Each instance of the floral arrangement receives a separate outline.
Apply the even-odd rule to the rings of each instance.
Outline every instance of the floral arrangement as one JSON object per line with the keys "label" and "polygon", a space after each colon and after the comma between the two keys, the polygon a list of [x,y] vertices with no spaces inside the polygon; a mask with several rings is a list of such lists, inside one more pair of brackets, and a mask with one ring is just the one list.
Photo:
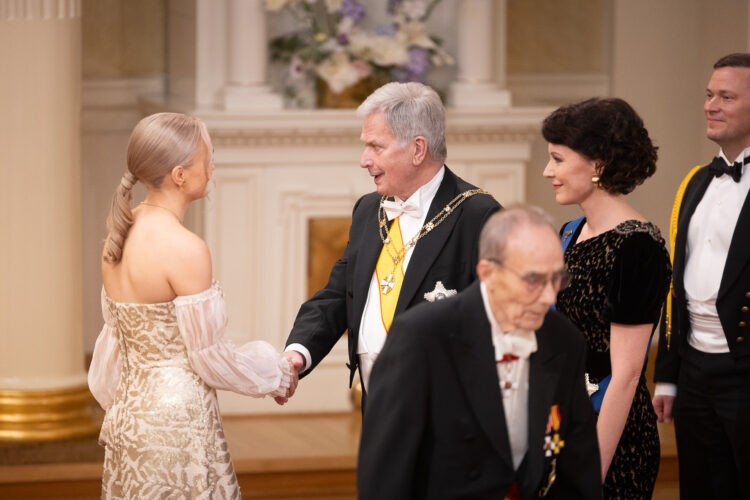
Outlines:
{"label": "floral arrangement", "polygon": [[[271,41],[270,52],[273,61],[288,65],[291,83],[314,76],[324,81],[333,93],[337,94],[365,79],[371,77],[381,82],[392,81],[424,81],[431,66],[453,64],[453,59],[441,48],[441,40],[426,33],[424,23],[441,0],[388,0],[386,4],[388,22],[371,30],[364,28],[362,22],[366,15],[366,7],[356,0],[266,0],[266,10],[276,12],[285,11],[292,16],[297,30],[277,37]],[[291,87],[287,81],[287,93]]]}

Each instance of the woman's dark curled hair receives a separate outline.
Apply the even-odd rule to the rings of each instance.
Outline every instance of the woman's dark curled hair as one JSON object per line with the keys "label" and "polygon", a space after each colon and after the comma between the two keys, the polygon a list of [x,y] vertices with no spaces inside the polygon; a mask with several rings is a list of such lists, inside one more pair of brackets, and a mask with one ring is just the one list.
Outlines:
{"label": "woman's dark curled hair", "polygon": [[627,194],[631,192],[647,178],[653,175],[656,169],[657,147],[653,145],[641,118],[627,102],[618,98],[593,98],[582,102],[558,108],[543,121],[542,134],[547,142],[566,146],[591,160],[599,162],[598,174],[600,187],[613,194]]}

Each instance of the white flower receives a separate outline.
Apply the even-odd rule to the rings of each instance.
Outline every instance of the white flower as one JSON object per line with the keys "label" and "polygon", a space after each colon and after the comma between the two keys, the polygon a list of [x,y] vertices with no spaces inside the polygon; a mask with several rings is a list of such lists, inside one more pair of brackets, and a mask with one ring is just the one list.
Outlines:
{"label": "white flower", "polygon": [[404,14],[407,18],[416,20],[420,19],[425,15],[427,8],[427,2],[424,0],[405,0],[398,5],[398,11]]}
{"label": "white flower", "polygon": [[437,50],[431,53],[430,60],[433,66],[451,65],[455,64],[455,60],[446,52],[442,48],[438,48]]}
{"label": "white flower", "polygon": [[342,34],[340,33],[347,34],[353,29],[355,25],[355,20],[350,17],[342,17],[337,27],[337,33]]}
{"label": "white flower", "polygon": [[325,60],[316,67],[316,72],[328,85],[333,93],[340,93],[346,88],[354,84],[360,80],[360,73],[355,65],[352,64],[347,54],[343,52],[335,52],[332,56]]}
{"label": "white flower", "polygon": [[342,6],[343,0],[326,0],[326,4],[328,12],[331,14],[335,14],[339,12]]}
{"label": "white flower", "polygon": [[400,41],[386,36],[376,36],[377,41],[374,44],[372,52],[372,58],[375,64],[382,66],[399,66],[406,65],[409,59],[408,50],[408,46],[403,45]]}
{"label": "white flower", "polygon": [[437,48],[437,46],[424,30],[424,24],[418,21],[407,21],[399,24],[399,30],[397,35],[407,47],[416,46],[429,50],[433,50]]}
{"label": "white flower", "polygon": [[400,40],[384,35],[377,35],[371,36],[360,31],[350,33],[350,50],[352,54],[363,59],[368,60],[379,66],[400,66],[408,63],[408,46],[404,45]]}

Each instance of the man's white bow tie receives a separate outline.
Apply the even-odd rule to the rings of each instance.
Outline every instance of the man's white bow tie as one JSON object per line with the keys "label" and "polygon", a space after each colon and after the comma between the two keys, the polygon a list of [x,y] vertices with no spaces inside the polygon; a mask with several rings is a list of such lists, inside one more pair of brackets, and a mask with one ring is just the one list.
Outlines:
{"label": "man's white bow tie", "polygon": [[496,361],[502,359],[505,354],[512,354],[522,359],[528,359],[531,354],[537,350],[536,336],[534,332],[522,331],[515,331],[500,335],[497,339],[498,343],[494,345]]}
{"label": "man's white bow tie", "polygon": [[422,211],[420,207],[410,202],[405,202],[385,200],[380,204],[384,209],[389,220],[391,220],[402,215],[407,215],[418,219],[422,219]]}

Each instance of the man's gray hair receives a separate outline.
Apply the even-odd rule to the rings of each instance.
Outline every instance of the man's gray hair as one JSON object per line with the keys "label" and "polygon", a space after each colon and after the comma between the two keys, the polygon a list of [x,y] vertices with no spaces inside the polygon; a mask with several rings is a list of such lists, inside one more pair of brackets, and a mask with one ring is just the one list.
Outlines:
{"label": "man's gray hair", "polygon": [[418,136],[422,136],[427,140],[429,158],[438,163],[444,163],[447,153],[445,138],[445,110],[438,94],[429,86],[415,82],[402,83],[391,82],[374,91],[356,110],[359,117],[366,117],[375,112],[382,112],[394,136],[402,147]]}
{"label": "man's gray hair", "polygon": [[522,225],[530,225],[547,227],[555,233],[558,233],[551,218],[545,211],[538,207],[525,204],[517,204],[501,210],[490,217],[484,225],[480,235],[479,246],[479,259],[491,259],[503,262],[508,241],[514,232]]}

